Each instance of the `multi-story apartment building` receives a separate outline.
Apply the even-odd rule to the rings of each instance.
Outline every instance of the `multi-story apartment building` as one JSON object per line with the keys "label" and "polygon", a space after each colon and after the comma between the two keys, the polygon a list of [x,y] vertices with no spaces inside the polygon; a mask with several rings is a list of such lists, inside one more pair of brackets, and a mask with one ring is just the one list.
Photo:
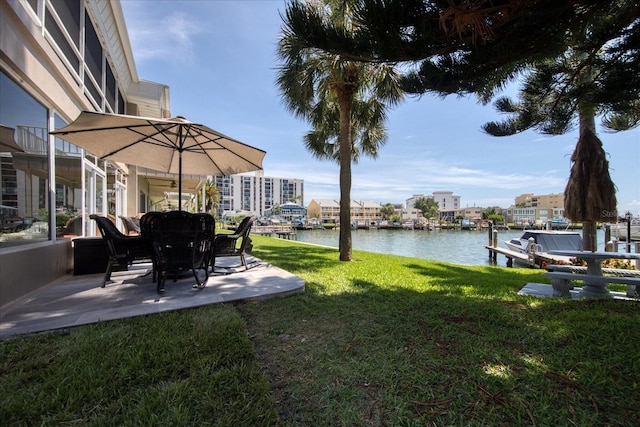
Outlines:
{"label": "multi-story apartment building", "polygon": [[525,207],[556,208],[564,208],[564,193],[555,193],[543,195],[535,195],[532,193],[525,193],[515,198],[515,206],[520,208]]}
{"label": "multi-story apartment building", "polygon": [[216,186],[220,194],[220,201],[218,215],[222,216],[223,212],[248,212],[260,216],[277,205],[283,205],[293,201],[304,204],[304,181],[300,179],[290,178],[266,177],[262,171],[258,171],[251,175],[239,175],[215,177]]}
{"label": "multi-story apartment building", "polygon": [[546,224],[550,221],[555,220],[564,220],[564,194],[560,193],[541,195],[535,195],[532,193],[527,193],[516,197],[514,205],[503,211],[506,221],[519,225],[529,226]]}

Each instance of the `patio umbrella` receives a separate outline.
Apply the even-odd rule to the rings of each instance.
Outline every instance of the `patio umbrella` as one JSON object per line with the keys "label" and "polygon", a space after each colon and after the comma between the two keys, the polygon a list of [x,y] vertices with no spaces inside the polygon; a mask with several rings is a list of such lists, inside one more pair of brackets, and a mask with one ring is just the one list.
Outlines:
{"label": "patio umbrella", "polygon": [[0,152],[25,152],[15,141],[14,134],[16,129],[2,125],[0,125]]}
{"label": "patio umbrella", "polygon": [[178,175],[178,194],[182,195],[182,174],[222,176],[257,170],[261,170],[265,151],[253,147],[233,139],[201,124],[191,122],[182,117],[167,119],[151,118],[84,111],[72,123],[51,133],[82,148],[103,159],[116,161]]}

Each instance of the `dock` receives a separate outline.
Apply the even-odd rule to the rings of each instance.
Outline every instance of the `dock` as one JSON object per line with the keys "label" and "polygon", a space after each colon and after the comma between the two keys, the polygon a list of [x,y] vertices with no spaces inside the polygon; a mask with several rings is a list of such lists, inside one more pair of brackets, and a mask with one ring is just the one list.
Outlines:
{"label": "dock", "polygon": [[545,252],[536,252],[534,244],[531,252],[525,253],[504,248],[498,246],[498,231],[490,222],[488,230],[488,244],[484,246],[489,252],[489,260],[496,263],[498,253],[504,255],[507,259],[507,267],[513,267],[513,261],[517,260],[521,265],[525,265],[531,268],[544,268],[545,265],[552,264],[565,264],[570,263],[570,257],[549,254]]}
{"label": "dock", "polygon": [[489,250],[489,259],[496,262],[497,254],[503,254],[507,259],[507,266],[512,268],[514,260],[518,260],[521,264],[534,268],[541,268],[542,265],[547,264],[554,264],[560,261],[564,262],[568,262],[568,257],[556,256],[541,252],[537,252],[526,254],[504,248],[493,246],[485,245],[485,248]]}
{"label": "dock", "polygon": [[272,237],[275,236],[282,239],[293,240],[297,240],[295,229],[289,226],[254,226],[251,231],[252,234],[264,235]]}

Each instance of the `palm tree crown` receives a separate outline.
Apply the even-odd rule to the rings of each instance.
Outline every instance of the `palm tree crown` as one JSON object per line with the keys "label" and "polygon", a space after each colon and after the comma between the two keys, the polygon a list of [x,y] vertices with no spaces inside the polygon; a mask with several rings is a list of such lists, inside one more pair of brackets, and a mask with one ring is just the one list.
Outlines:
{"label": "palm tree crown", "polygon": [[350,1],[339,1],[324,0],[304,4],[298,1],[289,3],[284,17],[283,34],[278,45],[278,53],[283,63],[278,69],[277,82],[280,88],[284,105],[296,115],[308,121],[313,129],[304,136],[305,145],[317,158],[337,161],[340,167],[340,260],[349,262],[352,258],[350,219],[351,164],[358,161],[361,155],[377,157],[379,147],[385,143],[387,138],[384,123],[388,107],[399,103],[403,97],[398,81],[399,75],[392,65],[369,64],[352,61],[319,49],[308,47],[299,33],[302,28],[294,22],[303,10],[312,11],[314,15],[335,25],[345,31],[351,31],[353,24],[350,15]]}

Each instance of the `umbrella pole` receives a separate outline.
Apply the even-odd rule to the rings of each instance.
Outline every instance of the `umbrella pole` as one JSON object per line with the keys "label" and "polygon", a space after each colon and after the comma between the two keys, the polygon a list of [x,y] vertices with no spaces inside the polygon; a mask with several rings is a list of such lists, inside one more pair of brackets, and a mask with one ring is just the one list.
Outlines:
{"label": "umbrella pole", "polygon": [[180,150],[179,153],[179,181],[178,194],[179,192],[178,201],[178,210],[181,211],[182,205],[181,207],[182,202],[181,198],[182,190],[182,150]]}

